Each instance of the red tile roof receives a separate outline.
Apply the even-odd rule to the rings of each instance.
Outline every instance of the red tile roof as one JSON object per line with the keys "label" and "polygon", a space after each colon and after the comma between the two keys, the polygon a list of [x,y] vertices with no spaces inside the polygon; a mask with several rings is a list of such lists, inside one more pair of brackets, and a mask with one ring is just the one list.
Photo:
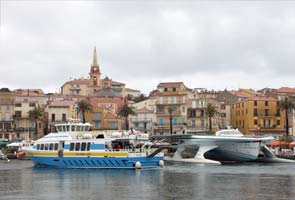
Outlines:
{"label": "red tile roof", "polygon": [[143,109],[139,109],[134,112],[138,113],[153,113],[153,111],[146,108],[141,108]]}
{"label": "red tile roof", "polygon": [[276,90],[278,91],[276,92],[281,93],[295,93],[295,88],[286,87],[282,87]]}
{"label": "red tile roof", "polygon": [[17,97],[18,96],[45,96],[45,95],[42,89],[16,89],[18,90],[14,90],[14,91]]}
{"label": "red tile roof", "polygon": [[66,101],[54,101],[49,104],[49,107],[68,107],[72,105],[74,105],[74,101],[68,100],[64,100]]}
{"label": "red tile roof", "polygon": [[182,85],[183,84],[184,86],[184,83],[182,82],[161,82],[163,83],[159,83],[157,87],[178,87]]}

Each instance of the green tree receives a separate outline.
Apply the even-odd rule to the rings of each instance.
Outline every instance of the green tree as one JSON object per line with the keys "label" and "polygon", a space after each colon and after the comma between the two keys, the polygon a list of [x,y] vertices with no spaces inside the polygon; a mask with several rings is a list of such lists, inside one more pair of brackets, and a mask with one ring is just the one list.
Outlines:
{"label": "green tree", "polygon": [[35,136],[37,136],[38,132],[38,119],[40,119],[43,115],[44,117],[44,113],[42,109],[38,106],[28,112],[30,118],[33,119],[34,119],[35,127]]}
{"label": "green tree", "polygon": [[206,114],[209,119],[209,129],[211,132],[212,128],[212,117],[214,117],[217,113],[217,111],[215,107],[212,103],[208,103],[206,108],[205,111]]}
{"label": "green tree", "polygon": [[143,94],[141,94],[138,96],[133,98],[133,101],[136,102],[140,102],[145,100],[149,98],[147,97]]}
{"label": "green tree", "polygon": [[130,115],[134,115],[135,113],[133,109],[133,107],[129,107],[127,103],[126,103],[122,105],[118,111],[118,116],[123,117],[125,120],[125,127],[127,131],[129,129],[128,124],[128,116]]}
{"label": "green tree", "polygon": [[289,134],[289,120],[288,115],[289,111],[295,108],[295,106],[293,102],[287,97],[279,101],[279,107],[280,109],[285,111],[285,121],[286,135],[288,138]]}
{"label": "green tree", "polygon": [[87,112],[91,112],[92,110],[92,105],[86,101],[84,100],[80,100],[78,103],[78,108],[77,106],[78,112],[78,113],[82,114],[83,122],[84,124],[86,121],[85,115]]}
{"label": "green tree", "polygon": [[170,128],[170,135],[172,135],[173,131],[172,123],[173,115],[173,114],[175,110],[176,109],[172,107],[168,107],[169,118]]}

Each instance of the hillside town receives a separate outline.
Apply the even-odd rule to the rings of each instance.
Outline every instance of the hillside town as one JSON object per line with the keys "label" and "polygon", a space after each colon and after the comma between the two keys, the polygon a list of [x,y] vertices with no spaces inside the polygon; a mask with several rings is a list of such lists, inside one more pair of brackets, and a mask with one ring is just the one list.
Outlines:
{"label": "hillside town", "polygon": [[[171,130],[170,123],[173,127],[173,134],[212,132],[231,126],[240,130],[243,134],[280,136],[286,132],[286,119],[288,120],[288,130],[290,135],[294,135],[295,114],[293,109],[288,110],[286,118],[285,110],[280,106],[280,101],[288,98],[292,102],[295,96],[295,88],[288,87],[274,88],[264,88],[257,91],[250,89],[227,90],[217,91],[204,88],[188,88],[184,82],[161,82],[147,95],[142,94],[140,90],[129,88],[123,83],[113,80],[109,77],[102,77],[97,57],[96,48],[94,48],[92,64],[89,68],[89,77],[70,80],[61,85],[60,93],[44,93],[41,88],[18,89],[0,88],[0,140],[8,141],[39,138],[48,133],[54,131],[54,125],[58,123],[66,123],[72,119],[84,119],[92,125],[92,130],[121,130],[130,129],[154,135],[170,134]],[[87,110],[84,117],[78,105],[82,101],[92,106]],[[120,114],[124,106],[131,109],[130,113]],[[214,112],[207,112],[210,105]]]}

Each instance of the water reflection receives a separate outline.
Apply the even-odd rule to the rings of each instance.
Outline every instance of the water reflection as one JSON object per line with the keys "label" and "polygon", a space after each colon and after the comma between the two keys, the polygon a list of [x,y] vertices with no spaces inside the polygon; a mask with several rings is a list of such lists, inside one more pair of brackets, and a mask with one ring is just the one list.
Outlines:
{"label": "water reflection", "polygon": [[295,199],[294,189],[295,175],[293,165],[271,165],[251,164],[214,166],[212,165],[185,165],[181,164],[169,165],[160,170],[101,170],[95,169],[91,170],[35,168],[23,163],[18,163],[18,165],[11,165],[11,168],[1,166],[0,162],[0,199],[109,199],[197,199]]}

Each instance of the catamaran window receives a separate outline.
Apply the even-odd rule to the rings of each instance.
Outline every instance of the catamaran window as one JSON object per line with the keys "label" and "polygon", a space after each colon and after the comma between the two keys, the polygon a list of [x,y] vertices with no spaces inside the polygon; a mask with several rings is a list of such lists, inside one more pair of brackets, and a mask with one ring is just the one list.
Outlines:
{"label": "catamaran window", "polygon": [[91,143],[89,141],[87,144],[87,151],[91,151],[90,150]]}
{"label": "catamaran window", "polygon": [[70,143],[70,151],[74,151],[75,143]]}
{"label": "catamaran window", "polygon": [[75,151],[79,151],[80,149],[80,143],[76,143],[75,150]]}
{"label": "catamaran window", "polygon": [[44,144],[41,144],[41,149],[39,150],[44,150]]}
{"label": "catamaran window", "polygon": [[86,149],[86,142],[83,142],[81,145],[81,151],[85,151]]}
{"label": "catamaran window", "polygon": [[70,126],[68,124],[66,127],[67,132],[71,131],[70,130]]}
{"label": "catamaran window", "polygon": [[55,143],[54,146],[54,150],[58,150],[58,143]]}
{"label": "catamaran window", "polygon": [[75,131],[75,126],[73,125],[72,124],[71,129],[72,132]]}
{"label": "catamaran window", "polygon": [[43,150],[48,150],[49,144],[45,144],[45,149]]}
{"label": "catamaran window", "polygon": [[40,148],[40,144],[37,144],[37,150],[41,149]]}
{"label": "catamaran window", "polygon": [[81,127],[79,126],[77,126],[76,129],[76,131],[81,131]]}
{"label": "catamaran window", "polygon": [[49,148],[49,150],[53,150],[53,143],[50,143]]}

